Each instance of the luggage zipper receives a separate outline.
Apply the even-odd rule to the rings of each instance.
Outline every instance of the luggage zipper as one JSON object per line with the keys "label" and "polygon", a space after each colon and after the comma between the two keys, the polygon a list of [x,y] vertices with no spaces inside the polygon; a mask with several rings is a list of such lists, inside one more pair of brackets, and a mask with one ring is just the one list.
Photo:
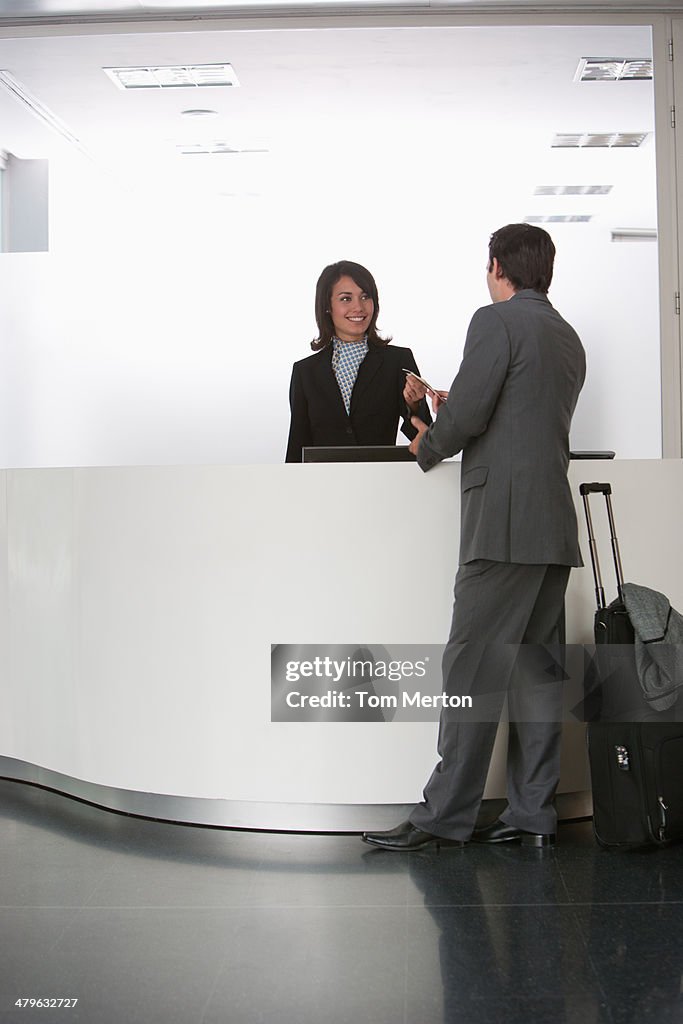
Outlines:
{"label": "luggage zipper", "polygon": [[667,838],[666,833],[667,820],[666,815],[668,808],[662,796],[658,796],[658,799],[660,823],[658,833],[660,841],[666,841]]}

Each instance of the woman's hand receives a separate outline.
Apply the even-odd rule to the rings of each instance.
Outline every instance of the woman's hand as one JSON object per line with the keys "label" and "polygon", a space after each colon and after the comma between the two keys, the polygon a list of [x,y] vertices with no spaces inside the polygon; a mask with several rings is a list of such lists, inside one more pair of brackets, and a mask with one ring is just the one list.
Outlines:
{"label": "woman's hand", "polygon": [[404,400],[413,413],[416,411],[420,401],[423,399],[428,392],[422,383],[413,374],[407,374],[403,394]]}

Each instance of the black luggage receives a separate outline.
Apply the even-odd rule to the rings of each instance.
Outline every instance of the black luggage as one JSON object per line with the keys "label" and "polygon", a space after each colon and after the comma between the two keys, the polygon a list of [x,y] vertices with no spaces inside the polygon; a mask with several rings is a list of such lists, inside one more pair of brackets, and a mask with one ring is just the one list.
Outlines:
{"label": "black luggage", "polygon": [[636,723],[599,721],[588,724],[588,748],[593,795],[593,829],[597,841],[602,847],[637,846],[665,843],[683,837],[683,723],[642,722]]}
{"label": "black luggage", "polygon": [[[604,483],[580,484],[586,518],[598,609],[594,618],[595,654],[588,666],[586,707],[591,708],[587,729],[588,750],[593,794],[593,823],[596,840],[603,847],[630,847],[664,843],[683,837],[683,723],[675,721],[676,707],[666,712],[655,712],[644,700],[635,663],[634,632],[623,602],[623,575],[611,501],[611,485]],[[617,598],[606,606],[596,543],[589,509],[589,495],[596,492],[605,496],[617,584]]]}

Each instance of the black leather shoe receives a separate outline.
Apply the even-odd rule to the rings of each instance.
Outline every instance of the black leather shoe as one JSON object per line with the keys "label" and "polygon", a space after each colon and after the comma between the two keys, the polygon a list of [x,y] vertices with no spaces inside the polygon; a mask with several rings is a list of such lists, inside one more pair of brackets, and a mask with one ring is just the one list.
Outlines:
{"label": "black leather shoe", "polygon": [[538,847],[547,847],[555,845],[556,837],[554,833],[545,834],[528,832],[507,824],[498,819],[489,826],[475,830],[471,837],[471,841],[477,843],[492,843],[519,842],[523,845]]}
{"label": "black leather shoe", "polygon": [[381,848],[394,851],[411,851],[420,849],[430,845],[438,847],[465,847],[464,841],[441,838],[421,830],[415,826],[410,821],[406,821],[391,830],[378,832],[363,832],[362,840],[371,845]]}

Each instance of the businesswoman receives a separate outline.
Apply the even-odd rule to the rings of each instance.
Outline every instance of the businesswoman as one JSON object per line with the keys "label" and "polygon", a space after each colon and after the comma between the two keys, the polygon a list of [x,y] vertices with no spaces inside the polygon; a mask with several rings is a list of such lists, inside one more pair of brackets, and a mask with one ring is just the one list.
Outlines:
{"label": "businesswoman", "polygon": [[429,424],[431,420],[423,389],[415,379],[406,375],[405,368],[419,374],[411,349],[391,345],[377,333],[376,326],[380,308],[377,287],[371,272],[357,263],[341,261],[324,268],[317,283],[314,309],[319,336],[310,344],[315,354],[294,363],[290,386],[291,419],[286,457],[286,462],[302,462],[302,448],[309,446],[394,445],[399,421],[403,432],[411,441],[416,432],[409,419],[414,413]]}

